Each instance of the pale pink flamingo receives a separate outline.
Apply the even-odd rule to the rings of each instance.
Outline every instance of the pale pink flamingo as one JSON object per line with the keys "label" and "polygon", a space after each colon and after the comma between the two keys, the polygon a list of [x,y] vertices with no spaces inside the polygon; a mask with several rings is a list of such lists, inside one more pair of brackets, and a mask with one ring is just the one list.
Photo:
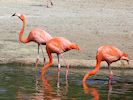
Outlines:
{"label": "pale pink flamingo", "polygon": [[[59,55],[63,53],[72,49],[76,49],[79,50],[79,48],[76,44],[72,43],[68,40],[62,37],[56,37],[54,38],[53,38],[46,43],[46,50],[49,58],[49,62],[45,65],[43,66],[41,76],[42,74],[42,78],[43,77],[47,69],[51,66],[53,61],[52,54],[52,53],[56,53],[58,57],[58,64],[59,68],[58,66],[58,71],[60,71],[60,66]],[[67,65],[67,71],[69,69]],[[67,77],[67,74],[66,75]]]}
{"label": "pale pink flamingo", "polygon": [[11,16],[16,16],[21,19],[21,20],[23,23],[23,25],[19,35],[19,40],[20,42],[25,43],[34,42],[38,44],[38,54],[36,62],[37,61],[38,63],[39,59],[39,47],[41,47],[44,59],[44,63],[45,61],[45,59],[42,47],[41,45],[46,45],[46,42],[51,39],[52,39],[52,36],[50,34],[43,30],[39,28],[32,29],[27,38],[23,39],[22,36],[24,32],[25,28],[26,21],[25,20],[25,16],[21,14],[17,13],[15,13]]}
{"label": "pale pink flamingo", "polygon": [[112,79],[113,73],[111,69],[110,64],[119,60],[124,60],[128,62],[129,63],[128,55],[129,54],[125,53],[117,48],[113,46],[107,45],[105,46],[103,46],[99,47],[96,55],[96,65],[95,69],[90,72],[87,73],[84,77],[82,81],[83,82],[85,82],[89,76],[94,75],[98,72],[100,67],[100,63],[103,61],[106,61],[108,65],[110,74],[109,77],[111,79]]}

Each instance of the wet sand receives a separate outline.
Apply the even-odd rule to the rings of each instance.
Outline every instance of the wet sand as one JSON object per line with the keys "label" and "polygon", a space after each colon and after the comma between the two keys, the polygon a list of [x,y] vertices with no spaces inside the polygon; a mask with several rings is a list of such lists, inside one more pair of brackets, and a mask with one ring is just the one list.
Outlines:
{"label": "wet sand", "polygon": [[[0,60],[0,64],[18,63],[19,64],[34,64],[37,56],[37,44],[33,43],[24,44],[19,42],[18,38],[20,30],[22,26],[22,22],[16,17],[11,17],[12,14],[16,12],[22,13],[26,16],[27,26],[25,30],[24,37],[27,37],[31,29],[37,27],[41,28],[50,33],[53,37],[58,36],[64,37],[76,43],[81,47],[81,51],[75,51],[73,50],[65,53],[64,55],[65,59],[69,62],[71,66],[81,66],[86,67],[95,65],[95,58],[96,52],[98,47],[102,45],[113,45],[124,51],[128,53],[131,60],[133,59],[133,38],[132,40],[133,33],[132,29],[133,23],[133,4],[132,0],[93,0],[53,0],[54,6],[50,8],[46,8],[46,1],[44,0],[1,0],[0,3]],[[124,65],[124,66],[132,68],[133,66],[132,60],[130,63],[130,65],[126,66],[126,62],[121,61],[113,64],[112,66],[120,67]],[[52,55],[54,56],[54,63],[56,66],[56,55]],[[103,63],[102,66],[107,66],[107,64]],[[47,56],[46,52],[44,56]],[[45,46],[44,49],[45,51]]]}

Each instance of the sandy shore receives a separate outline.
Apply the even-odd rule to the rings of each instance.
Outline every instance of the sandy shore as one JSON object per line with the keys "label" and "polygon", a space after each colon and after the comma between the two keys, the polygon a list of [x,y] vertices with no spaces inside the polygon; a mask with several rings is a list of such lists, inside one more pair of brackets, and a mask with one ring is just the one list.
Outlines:
{"label": "sandy shore", "polygon": [[[33,43],[24,44],[19,42],[18,38],[20,30],[22,26],[22,22],[16,17],[11,17],[12,14],[16,12],[22,13],[26,16],[27,24],[25,31],[24,38],[29,34],[30,30],[36,27],[39,27],[50,33],[53,36],[61,36],[66,38],[76,43],[80,46],[81,52],[73,50],[64,54],[67,61],[73,66],[95,66],[95,57],[97,49],[99,46],[108,44],[113,45],[126,52],[129,54],[130,59],[133,59],[133,40],[132,38],[133,34],[132,30],[133,22],[133,4],[132,0],[53,0],[54,6],[50,8],[46,8],[46,1],[44,0],[1,0],[0,3],[0,64],[15,63],[28,64],[30,61],[30,64],[34,64],[36,59],[37,53],[37,44]],[[122,66],[124,62],[119,62],[114,64],[113,66]],[[56,64],[56,54],[54,57],[55,59],[54,64]],[[132,60],[129,66],[133,67]],[[44,56],[47,56],[46,52]]]}

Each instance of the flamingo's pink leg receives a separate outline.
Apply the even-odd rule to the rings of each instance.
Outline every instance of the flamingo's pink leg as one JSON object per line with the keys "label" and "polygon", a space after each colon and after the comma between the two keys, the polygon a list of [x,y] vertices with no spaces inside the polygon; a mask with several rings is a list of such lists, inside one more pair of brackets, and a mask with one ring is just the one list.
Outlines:
{"label": "flamingo's pink leg", "polygon": [[113,74],[113,73],[110,66],[109,67],[109,79],[112,80]]}
{"label": "flamingo's pink leg", "polygon": [[59,54],[57,54],[58,60],[58,73],[60,70],[61,66],[60,65],[60,61]]}

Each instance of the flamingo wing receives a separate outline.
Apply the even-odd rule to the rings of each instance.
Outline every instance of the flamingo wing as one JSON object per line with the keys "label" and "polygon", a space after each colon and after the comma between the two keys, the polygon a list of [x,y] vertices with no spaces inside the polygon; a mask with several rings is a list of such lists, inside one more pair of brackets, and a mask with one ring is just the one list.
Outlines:
{"label": "flamingo wing", "polygon": [[58,53],[59,54],[64,52],[68,50],[71,43],[71,42],[66,39],[62,37],[54,37],[56,38],[52,38],[50,41],[49,40],[47,44],[46,44],[48,48],[49,48],[52,53]]}
{"label": "flamingo wing", "polygon": [[51,39],[52,39],[52,36],[48,33],[41,29],[33,29],[30,33],[30,37],[32,41],[37,42],[39,44],[46,44],[46,42]]}
{"label": "flamingo wing", "polygon": [[115,47],[111,46],[105,46],[107,47],[103,48],[102,52],[104,59],[108,62],[113,62],[119,60],[122,53],[120,50]]}

